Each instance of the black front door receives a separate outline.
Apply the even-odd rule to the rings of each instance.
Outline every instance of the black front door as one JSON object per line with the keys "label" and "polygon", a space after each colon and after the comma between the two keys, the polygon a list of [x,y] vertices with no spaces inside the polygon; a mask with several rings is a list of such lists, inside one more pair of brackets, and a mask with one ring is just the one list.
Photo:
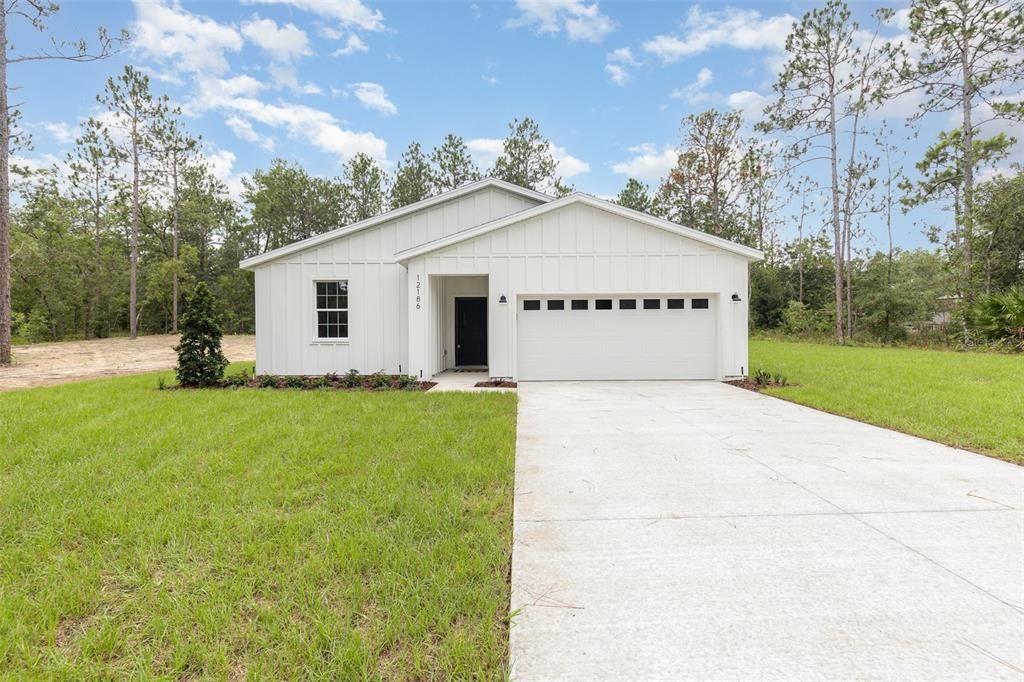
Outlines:
{"label": "black front door", "polygon": [[455,300],[455,362],[457,366],[487,366],[487,299],[482,297],[464,298],[458,296]]}

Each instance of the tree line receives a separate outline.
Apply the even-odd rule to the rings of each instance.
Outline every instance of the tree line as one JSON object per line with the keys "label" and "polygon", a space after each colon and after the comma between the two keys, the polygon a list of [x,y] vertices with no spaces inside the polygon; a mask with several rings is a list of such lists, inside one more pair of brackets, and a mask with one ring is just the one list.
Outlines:
{"label": "tree line", "polygon": [[[999,121],[1024,121],[1019,89],[1024,76],[1024,3],[1004,0],[914,0],[909,8],[907,44],[885,39],[881,31],[895,19],[893,10],[879,9],[866,26],[857,22],[843,0],[830,0],[806,13],[786,38],[784,64],[773,85],[774,96],[748,136],[740,113],[711,110],[684,118],[677,164],[654,190],[631,178],[618,196],[619,203],[764,250],[767,259],[752,272],[752,319],[757,327],[821,334],[828,328],[837,342],[862,334],[883,341],[901,340],[916,329],[938,338],[951,334],[971,344],[987,326],[976,316],[978,298],[990,298],[1024,285],[1024,177],[1019,166],[992,178],[992,170],[1008,157],[1017,140],[1002,132],[983,137],[984,128]],[[911,136],[924,120],[956,121],[956,126],[941,132],[914,165],[913,177],[903,166],[901,138],[886,122],[885,111],[897,98],[916,96],[917,110],[906,122]],[[913,207],[933,204],[948,211],[949,219],[926,227],[937,249],[905,252],[894,247],[894,220]],[[886,226],[885,244],[860,246],[870,221]],[[1024,310],[1006,310],[1007,329],[1024,338]],[[797,238],[779,244],[779,226],[797,227]]]}
{"label": "tree line", "polygon": [[[1024,105],[1014,95],[1024,73],[1024,8],[1018,0],[914,0],[909,11],[909,44],[883,38],[894,12],[879,9],[863,27],[842,0],[829,0],[797,21],[786,41],[786,59],[761,119],[745,122],[739,112],[710,110],[683,118],[675,167],[653,189],[631,178],[617,197],[620,204],[764,250],[767,259],[752,270],[751,319],[755,327],[844,340],[859,336],[894,342],[916,332],[971,342],[985,326],[971,318],[980,298],[1005,294],[1024,283],[1024,179],[1018,166],[1008,175],[991,174],[1017,142],[1006,133],[983,137],[983,129],[995,120],[1024,121]],[[17,338],[34,341],[176,331],[181,301],[200,281],[210,287],[227,333],[253,331],[253,278],[236,266],[241,259],[397,208],[489,175],[529,188],[559,195],[572,191],[559,175],[551,145],[531,118],[513,119],[493,169],[478,168],[463,138],[450,133],[429,149],[412,141],[389,173],[376,159],[359,153],[343,164],[339,177],[318,177],[280,158],[245,179],[237,201],[211,169],[202,140],[190,133],[179,109],[153,89],[147,74],[129,65],[96,96],[100,111],[82,124],[71,153],[53,168],[34,172],[11,168],[20,201],[13,212],[0,205],[0,262],[0,324],[4,324],[4,275],[11,277],[6,315]],[[894,100],[916,93],[919,109],[907,122],[912,133],[923,120],[957,120],[957,126],[941,132],[908,172],[899,135],[881,114]],[[927,227],[935,248],[904,252],[893,245],[905,211],[928,203],[948,209],[948,219]],[[101,32],[98,47],[80,43],[50,58],[102,59],[118,46]],[[886,226],[885,244],[869,243],[866,236],[869,222]],[[14,111],[5,121],[13,126],[0,163],[22,134]]]}

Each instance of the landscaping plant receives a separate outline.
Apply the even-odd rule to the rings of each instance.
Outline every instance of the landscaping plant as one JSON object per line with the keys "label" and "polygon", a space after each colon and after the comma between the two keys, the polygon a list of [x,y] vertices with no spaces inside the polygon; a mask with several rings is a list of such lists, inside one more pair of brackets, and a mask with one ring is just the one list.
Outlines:
{"label": "landscaping plant", "polygon": [[1024,351],[1024,287],[1017,286],[1009,289],[1005,293],[988,295],[980,299],[971,312],[970,319],[975,329],[987,340],[1005,344],[1018,351]]}
{"label": "landscaping plant", "polygon": [[175,348],[178,354],[177,376],[181,386],[192,387],[205,387],[219,385],[228,362],[221,349],[222,332],[214,308],[215,303],[213,297],[205,283],[200,282],[187,300],[185,310],[181,320],[181,335],[180,342]]}

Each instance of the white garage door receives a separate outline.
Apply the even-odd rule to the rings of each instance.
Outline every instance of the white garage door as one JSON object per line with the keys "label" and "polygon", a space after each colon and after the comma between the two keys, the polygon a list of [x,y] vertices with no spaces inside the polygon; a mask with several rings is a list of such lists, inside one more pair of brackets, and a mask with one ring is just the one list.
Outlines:
{"label": "white garage door", "polygon": [[559,297],[520,297],[517,303],[518,380],[696,379],[715,379],[717,362],[716,313],[713,298],[695,295],[653,296],[639,294],[623,296],[580,295]]}

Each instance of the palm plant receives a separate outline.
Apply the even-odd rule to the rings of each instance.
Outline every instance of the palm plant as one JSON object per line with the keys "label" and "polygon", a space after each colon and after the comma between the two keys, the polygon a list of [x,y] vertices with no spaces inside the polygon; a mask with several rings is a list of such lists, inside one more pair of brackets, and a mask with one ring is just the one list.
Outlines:
{"label": "palm plant", "polygon": [[979,300],[971,311],[970,319],[973,327],[985,338],[991,341],[1006,343],[1016,350],[1024,352],[1024,287],[1016,286],[1001,293],[987,295]]}

